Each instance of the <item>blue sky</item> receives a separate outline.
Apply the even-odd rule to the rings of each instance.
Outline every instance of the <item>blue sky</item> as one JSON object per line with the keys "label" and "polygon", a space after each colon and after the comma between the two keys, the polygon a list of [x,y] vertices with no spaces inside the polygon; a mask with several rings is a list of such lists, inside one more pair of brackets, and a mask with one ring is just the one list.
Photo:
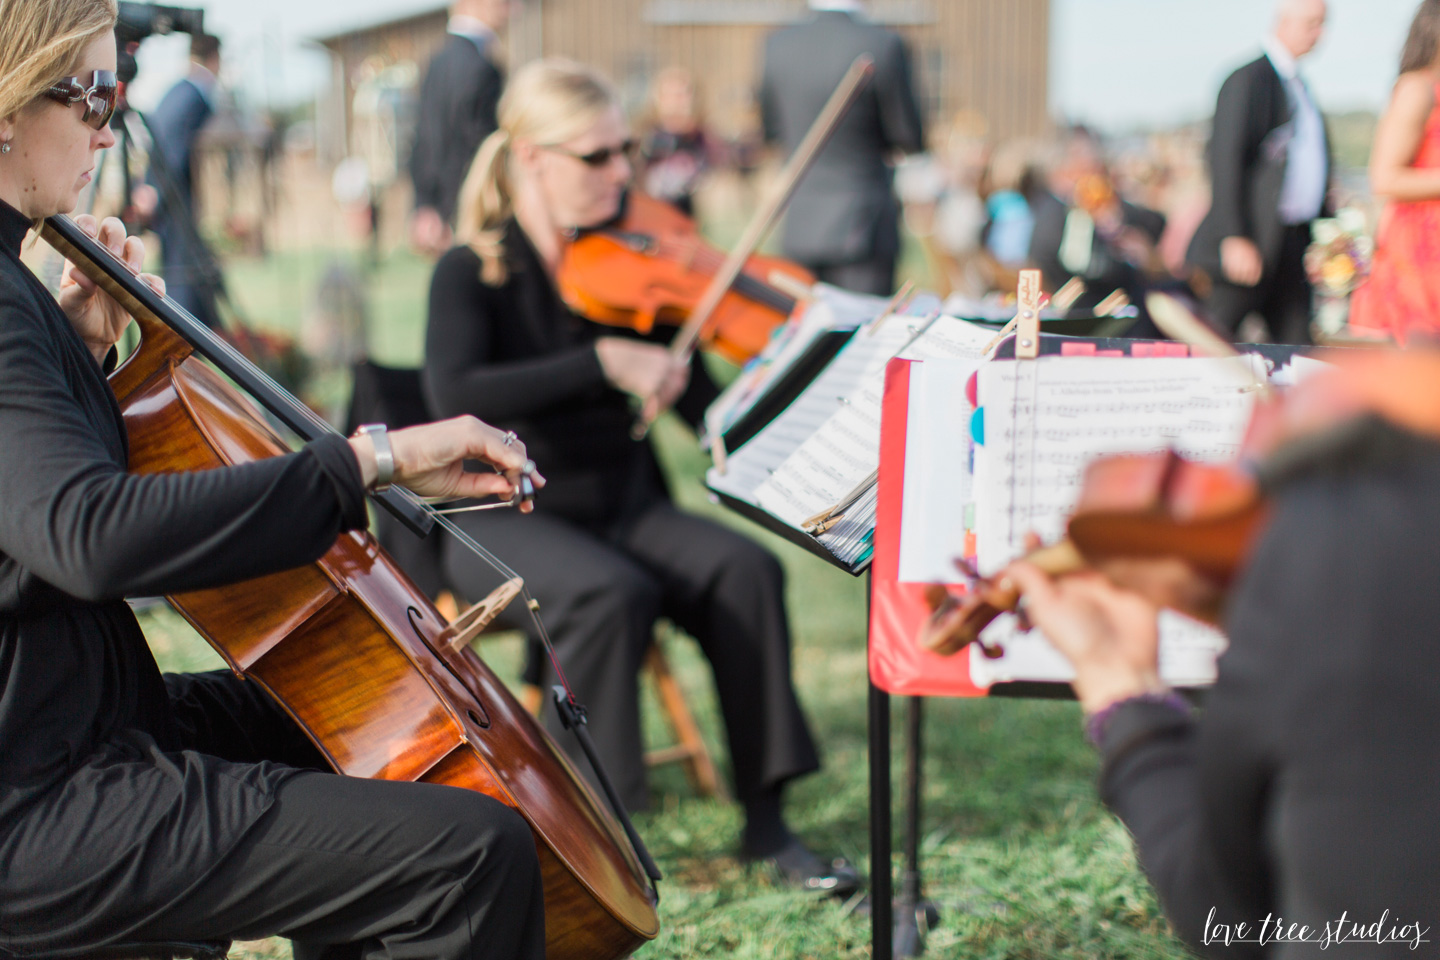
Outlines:
{"label": "blue sky", "polygon": [[[1272,17],[1272,0],[1052,0],[1051,103],[1054,114],[1091,123],[1112,131],[1202,117],[1209,114],[1219,85],[1228,71],[1254,55]],[[305,98],[327,79],[324,59],[304,47],[303,39],[435,7],[444,0],[203,0],[208,27],[225,39],[230,60],[228,80],[242,87],[250,103],[285,102]],[[1328,110],[1383,107],[1393,80],[1398,53],[1418,0],[1331,0],[1331,20],[1326,39],[1304,68],[1320,103]],[[145,107],[183,70],[185,37],[151,39],[142,51],[142,75],[134,96]]]}

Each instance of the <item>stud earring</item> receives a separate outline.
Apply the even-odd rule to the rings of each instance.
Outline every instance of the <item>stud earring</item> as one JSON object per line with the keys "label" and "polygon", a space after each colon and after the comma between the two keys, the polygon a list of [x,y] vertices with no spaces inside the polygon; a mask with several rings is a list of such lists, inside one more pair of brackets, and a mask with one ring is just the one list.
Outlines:
{"label": "stud earring", "polygon": [[7,154],[11,152],[12,147],[10,141],[7,140],[0,144],[0,154]]}

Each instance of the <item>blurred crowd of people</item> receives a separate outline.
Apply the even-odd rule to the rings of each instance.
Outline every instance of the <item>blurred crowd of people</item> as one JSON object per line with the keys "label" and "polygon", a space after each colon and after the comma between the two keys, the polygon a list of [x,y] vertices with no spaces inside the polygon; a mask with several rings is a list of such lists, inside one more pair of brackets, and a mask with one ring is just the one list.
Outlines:
{"label": "blurred crowd of people", "polygon": [[1078,279],[1085,287],[1073,304],[1076,309],[1119,309],[1142,300],[1148,289],[1190,289],[1197,278],[1186,262],[1186,251],[1209,202],[1199,132],[1187,130],[1112,144],[1084,125],[1069,127],[1048,138],[1023,138],[993,143],[982,116],[962,110],[939,137],[933,151],[904,163],[896,183],[906,208],[906,224],[921,243],[940,292],[978,301],[989,294],[1014,292],[1018,269],[1033,265],[1044,270],[1046,290],[1055,291]]}

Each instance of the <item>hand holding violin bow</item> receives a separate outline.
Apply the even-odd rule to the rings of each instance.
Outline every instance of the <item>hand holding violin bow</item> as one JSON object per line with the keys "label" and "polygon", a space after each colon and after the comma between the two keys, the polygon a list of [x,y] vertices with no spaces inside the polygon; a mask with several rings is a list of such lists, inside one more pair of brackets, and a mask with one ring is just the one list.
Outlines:
{"label": "hand holding violin bow", "polygon": [[[512,499],[523,513],[534,510],[529,497],[515,497],[527,480],[537,489],[546,482],[527,458],[524,444],[511,432],[502,432],[472,416],[459,416],[448,420],[415,426],[389,433],[382,431],[365,432],[350,438],[366,487],[397,483],[424,497],[451,499],[495,496]],[[465,471],[465,460],[479,460],[497,469],[495,473]],[[389,464],[381,468],[388,454]]]}
{"label": "hand holding violin bow", "polygon": [[[804,138],[781,172],[776,190],[754,215],[741,238],[714,276],[688,319],[668,348],[677,360],[687,364],[698,343],[703,339],[721,302],[740,276],[747,262],[781,214],[794,194],[796,187],[874,72],[873,59],[863,54],[855,60]],[[653,395],[643,399],[641,413],[631,432],[635,439],[643,439],[656,418],[669,405]]]}

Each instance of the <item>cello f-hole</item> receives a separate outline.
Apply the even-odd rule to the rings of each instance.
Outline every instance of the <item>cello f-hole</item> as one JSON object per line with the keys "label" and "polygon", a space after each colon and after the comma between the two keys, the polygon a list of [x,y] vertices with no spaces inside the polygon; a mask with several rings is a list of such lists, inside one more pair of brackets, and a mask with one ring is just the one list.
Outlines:
{"label": "cello f-hole", "polygon": [[451,661],[452,656],[459,655],[459,651],[453,651],[442,643],[437,644],[420,629],[419,622],[425,620],[425,613],[415,606],[411,605],[407,607],[407,619],[412,630],[417,638],[434,652],[439,660],[450,674],[469,694],[474,701],[474,706],[465,708],[467,715],[477,726],[488,729],[491,725],[488,712],[480,701],[478,693]]}

